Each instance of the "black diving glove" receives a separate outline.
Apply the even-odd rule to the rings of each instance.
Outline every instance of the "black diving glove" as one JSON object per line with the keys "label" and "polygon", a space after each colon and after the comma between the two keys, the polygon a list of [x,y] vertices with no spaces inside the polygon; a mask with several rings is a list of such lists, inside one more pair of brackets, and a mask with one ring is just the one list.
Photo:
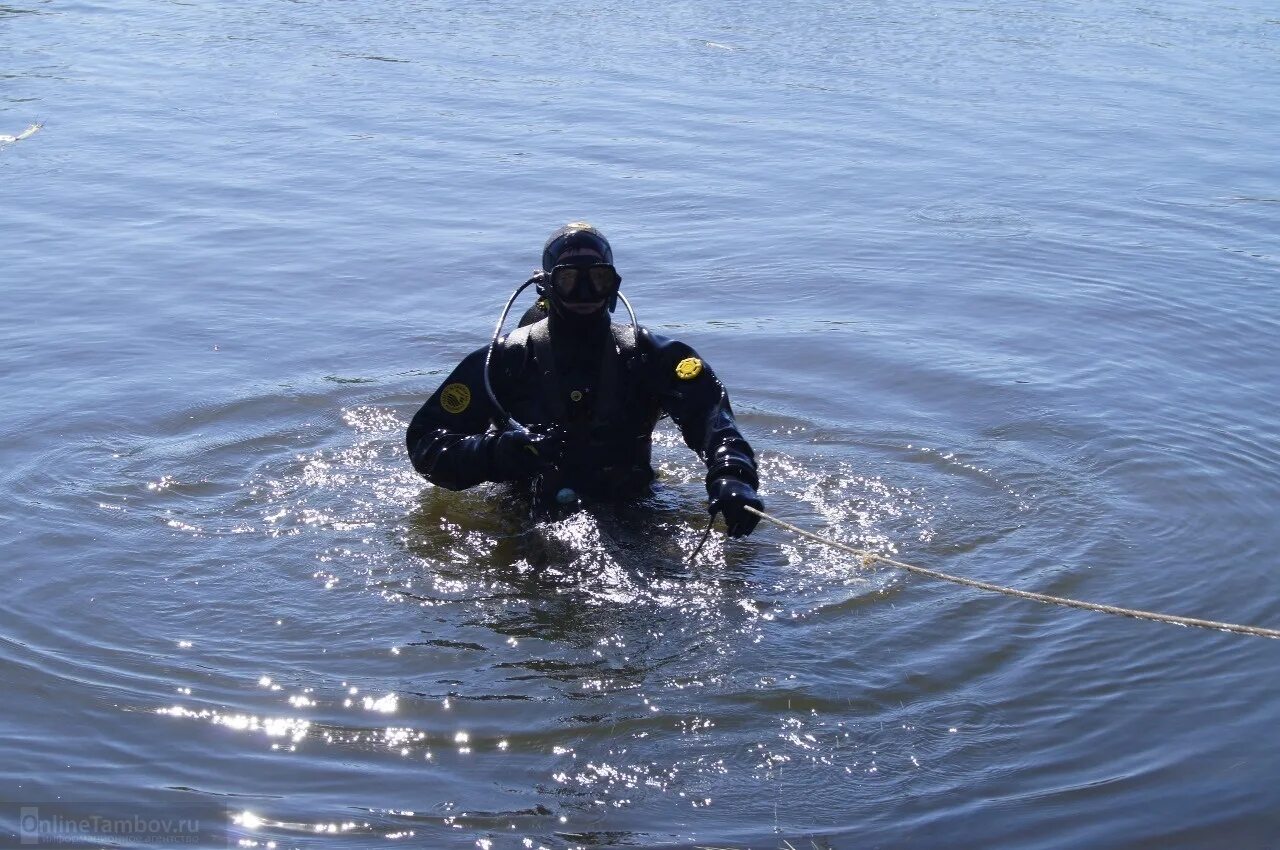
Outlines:
{"label": "black diving glove", "polygon": [[563,441],[554,428],[532,425],[528,431],[509,430],[490,436],[491,481],[511,481],[534,477],[558,463],[563,449]]}
{"label": "black diving glove", "polygon": [[732,476],[725,475],[716,478],[707,483],[709,499],[709,511],[713,518],[718,513],[724,513],[728,536],[733,538],[747,536],[754,530],[760,518],[744,509],[748,506],[763,511],[763,504],[756,492],[748,483]]}

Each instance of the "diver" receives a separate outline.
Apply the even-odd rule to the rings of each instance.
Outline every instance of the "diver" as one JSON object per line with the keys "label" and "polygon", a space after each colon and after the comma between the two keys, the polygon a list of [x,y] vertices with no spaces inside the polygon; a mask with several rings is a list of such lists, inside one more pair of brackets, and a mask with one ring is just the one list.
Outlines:
{"label": "diver", "polygon": [[[552,515],[592,502],[634,501],[648,495],[655,477],[651,464],[652,431],[663,414],[670,415],[689,447],[705,462],[710,515],[723,514],[729,537],[750,535],[760,519],[745,508],[763,509],[753,451],[736,426],[727,393],[709,366],[686,344],[654,334],[637,325],[630,305],[622,294],[610,244],[597,229],[581,221],[558,228],[544,244],[541,269],[511,296],[490,344],[467,356],[414,416],[407,432],[407,448],[415,469],[434,484],[455,491],[486,482],[516,482],[533,490],[535,511]],[[512,333],[499,337],[504,320],[519,293],[532,284],[541,296]],[[611,322],[620,297],[632,318],[629,325]]]}

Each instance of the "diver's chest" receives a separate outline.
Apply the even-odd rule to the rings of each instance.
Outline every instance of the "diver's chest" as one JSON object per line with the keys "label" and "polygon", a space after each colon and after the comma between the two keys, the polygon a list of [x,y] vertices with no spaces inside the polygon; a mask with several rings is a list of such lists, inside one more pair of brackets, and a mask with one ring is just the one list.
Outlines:
{"label": "diver's chest", "polygon": [[617,363],[611,374],[591,373],[587,370],[569,370],[552,374],[538,370],[532,362],[516,379],[511,388],[511,411],[522,421],[542,423],[585,424],[593,422],[622,422],[643,421],[655,417],[659,404],[623,363]]}

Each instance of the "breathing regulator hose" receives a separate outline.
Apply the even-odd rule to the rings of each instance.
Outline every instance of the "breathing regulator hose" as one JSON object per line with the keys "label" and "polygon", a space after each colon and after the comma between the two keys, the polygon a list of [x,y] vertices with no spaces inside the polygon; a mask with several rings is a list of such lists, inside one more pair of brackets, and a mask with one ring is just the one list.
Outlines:
{"label": "breathing regulator hose", "polygon": [[503,309],[494,331],[491,342],[486,352],[483,374],[483,382],[486,393],[493,407],[506,426],[504,430],[515,430],[526,433],[530,430],[516,420],[502,407],[493,389],[490,376],[492,359],[505,322],[513,305],[520,294],[530,286],[539,283],[546,275],[539,271],[514,290]]}

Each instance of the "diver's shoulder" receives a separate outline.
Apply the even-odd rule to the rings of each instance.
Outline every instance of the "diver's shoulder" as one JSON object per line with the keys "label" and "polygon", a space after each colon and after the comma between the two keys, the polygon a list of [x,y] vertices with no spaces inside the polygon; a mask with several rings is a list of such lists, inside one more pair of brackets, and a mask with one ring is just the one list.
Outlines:
{"label": "diver's shoulder", "polygon": [[505,349],[523,349],[529,345],[532,332],[536,327],[546,325],[546,318],[524,325],[520,326],[501,337],[498,342],[499,347]]}
{"label": "diver's shoulder", "polygon": [[459,365],[458,369],[465,369],[474,368],[478,366],[482,367],[488,351],[489,346],[485,345],[472,351],[465,356]]}
{"label": "diver's shoulder", "polygon": [[[531,334],[535,328],[546,323],[545,319],[539,322],[516,328],[498,339],[492,362],[504,372],[513,375],[520,373],[526,368],[531,358],[532,347]],[[481,348],[482,358],[487,357],[489,346]]]}
{"label": "diver's shoulder", "polygon": [[693,347],[681,341],[661,334],[655,333],[645,326],[638,326],[636,345],[645,353],[655,353],[661,355],[673,355],[688,356],[694,353]]}

